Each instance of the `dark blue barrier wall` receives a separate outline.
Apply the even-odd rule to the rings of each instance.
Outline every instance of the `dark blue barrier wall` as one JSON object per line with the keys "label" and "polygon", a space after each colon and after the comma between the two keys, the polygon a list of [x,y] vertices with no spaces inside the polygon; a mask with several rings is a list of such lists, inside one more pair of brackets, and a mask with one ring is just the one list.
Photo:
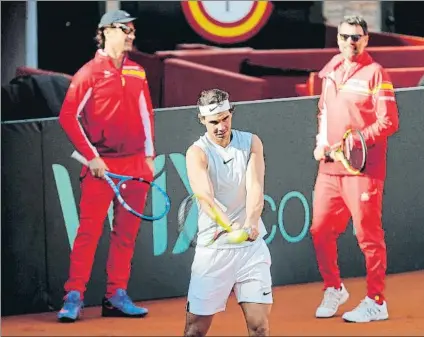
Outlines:
{"label": "dark blue barrier wall", "polygon": [[[69,157],[73,149],[55,119],[2,124],[2,301],[3,315],[42,311],[57,309],[61,303],[69,265],[69,253],[78,227],[79,175],[80,165]],[[317,166],[312,155],[316,131],[316,98],[239,103],[233,121],[234,128],[247,129],[260,135],[264,144],[266,160],[266,201],[263,217],[269,231],[266,238],[273,258],[272,274],[275,285],[320,281],[309,231],[312,212],[311,203]],[[156,114],[156,182],[166,188],[172,200],[171,211],[166,218],[153,223],[143,222],[137,242],[129,291],[135,300],[153,299],[186,295],[193,252],[176,234],[176,210],[188,191],[184,154],[188,146],[205,131],[198,122],[194,108],[159,109]],[[386,184],[383,215],[388,249],[388,273],[394,273],[424,268],[424,180],[422,174],[424,155],[420,149],[424,141],[422,130],[424,123],[424,89],[397,91],[401,125],[399,133],[390,139],[388,159],[388,176]],[[91,280],[86,295],[87,305],[99,305],[105,289],[105,265],[107,256],[111,214],[105,221],[104,233],[99,244]],[[363,276],[365,271],[363,258],[350,225],[339,241],[340,266],[343,276]],[[147,207],[148,212],[159,205],[152,194]]]}

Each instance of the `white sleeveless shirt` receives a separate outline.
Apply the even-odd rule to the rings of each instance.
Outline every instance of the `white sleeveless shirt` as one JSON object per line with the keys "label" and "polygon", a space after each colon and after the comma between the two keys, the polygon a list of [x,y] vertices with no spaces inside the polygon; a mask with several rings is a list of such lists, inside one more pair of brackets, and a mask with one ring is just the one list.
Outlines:
{"label": "white sleeveless shirt", "polygon": [[[207,159],[209,177],[214,190],[214,196],[220,205],[224,205],[223,209],[231,221],[236,222],[243,226],[246,218],[246,175],[247,167],[251,152],[252,137],[251,133],[236,130],[232,130],[232,138],[228,146],[224,148],[212,141],[206,133],[197,140],[194,145],[200,147],[206,155]],[[221,228],[198,206],[198,223],[197,246],[204,246],[212,240],[216,230]],[[254,242],[247,241],[240,244],[231,244],[225,243],[225,234],[213,244],[208,247],[213,248],[238,248],[245,247],[254,243]],[[259,235],[257,241],[262,239],[267,233],[266,229],[261,218],[259,220]]]}

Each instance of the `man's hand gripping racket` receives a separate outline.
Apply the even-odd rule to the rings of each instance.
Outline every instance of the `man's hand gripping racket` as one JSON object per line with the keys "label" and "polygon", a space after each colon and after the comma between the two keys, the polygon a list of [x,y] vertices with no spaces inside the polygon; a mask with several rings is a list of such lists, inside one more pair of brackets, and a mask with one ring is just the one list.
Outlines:
{"label": "man's hand gripping racket", "polygon": [[[162,218],[169,212],[170,208],[170,201],[169,197],[166,192],[153,182],[144,179],[140,177],[129,176],[112,173],[106,170],[102,170],[103,177],[107,182],[113,190],[117,199],[122,206],[128,211],[134,215],[144,220],[151,221],[158,220]],[[134,184],[133,188],[144,188],[147,186],[142,186],[142,184],[147,185],[152,188],[159,192],[163,197],[163,205],[164,207],[163,212],[155,216],[150,216],[142,214],[138,212],[125,201],[121,193],[121,189],[124,190],[127,188],[127,184]],[[87,159],[80,154],[76,151],[74,151],[71,156],[73,158],[85,166],[89,166]],[[116,185],[113,180],[117,180],[118,182]]]}
{"label": "man's hand gripping racket", "polygon": [[359,130],[350,130],[352,129],[346,131],[341,142],[332,147],[329,151],[326,151],[325,156],[326,158],[330,158],[335,161],[341,162],[348,172],[354,175],[360,175],[364,170],[366,165],[367,157],[367,148],[364,136]]}
{"label": "man's hand gripping racket", "polygon": [[[205,246],[209,246],[216,242],[220,238],[225,236],[225,243],[238,244],[247,241],[249,238],[249,231],[236,223],[230,223],[226,216],[224,214],[222,210],[215,207],[209,199],[198,194],[192,194],[185,198],[181,204],[178,211],[178,233],[185,233],[186,220],[194,202],[197,200],[199,203],[203,203],[203,209],[208,215],[220,228],[216,231],[214,236],[210,242]],[[197,241],[193,238],[190,243],[191,246],[195,246]],[[214,225],[210,227],[217,227]],[[217,204],[220,204],[216,201]]]}

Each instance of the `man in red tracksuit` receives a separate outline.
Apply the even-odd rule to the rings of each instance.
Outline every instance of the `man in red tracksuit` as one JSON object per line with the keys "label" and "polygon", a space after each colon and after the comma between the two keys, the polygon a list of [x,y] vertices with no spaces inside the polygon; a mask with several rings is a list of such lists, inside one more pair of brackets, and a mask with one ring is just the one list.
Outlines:
{"label": "man in red tracksuit", "polygon": [[[77,151],[88,160],[90,166],[82,168],[81,177],[80,223],[71,254],[69,277],[64,287],[66,294],[63,308],[58,314],[59,321],[72,322],[79,318],[87,283],[90,277],[95,254],[109,206],[114,201],[114,218],[107,264],[107,289],[102,305],[102,316],[144,317],[147,313],[147,309],[136,306],[126,293],[135,243],[141,220],[128,212],[115,200],[113,191],[103,177],[106,169],[119,174],[141,176],[149,180],[153,179],[154,137],[154,118],[149,89],[144,68],[127,58],[126,52],[131,49],[135,37],[134,18],[124,11],[120,10],[106,13],[101,19],[97,32],[98,49],[94,58],[83,66],[74,76],[64,101],[59,119],[60,124]],[[148,189],[133,188],[129,186],[122,192],[124,199],[139,212],[143,212]]]}
{"label": "man in red tracksuit", "polygon": [[[382,223],[382,203],[384,183],[386,175],[386,155],[388,138],[398,130],[398,111],[392,83],[383,68],[364,50],[368,42],[368,31],[366,22],[361,17],[351,16],[343,19],[338,28],[338,43],[341,53],[332,58],[319,74],[323,81],[323,88],[319,103],[319,112],[318,117],[319,129],[314,156],[319,162],[319,170],[314,191],[313,216],[311,231],[319,269],[324,281],[324,297],[316,312],[316,317],[333,317],[339,306],[348,300],[349,295],[341,280],[337,259],[337,238],[346,228],[351,216],[359,246],[365,257],[367,274],[367,296],[355,309],[342,315],[344,320],[354,322],[367,322],[388,319],[387,305],[383,295],[386,269],[386,248]],[[334,161],[333,153],[327,158],[325,153],[335,147],[341,140],[345,131],[351,128],[361,130],[364,135],[368,149],[367,167],[361,176],[351,176],[340,162]]]}

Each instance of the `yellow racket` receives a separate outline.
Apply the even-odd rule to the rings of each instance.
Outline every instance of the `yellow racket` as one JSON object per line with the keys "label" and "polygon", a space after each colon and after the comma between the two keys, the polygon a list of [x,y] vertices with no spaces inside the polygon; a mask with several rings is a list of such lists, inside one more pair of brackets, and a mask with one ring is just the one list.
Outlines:
{"label": "yellow racket", "polygon": [[[365,169],[366,164],[367,160],[367,148],[364,136],[359,130],[354,130],[350,129],[346,131],[340,144],[338,147],[325,153],[326,157],[330,157],[331,152],[333,153],[333,157],[335,161],[341,162],[342,164],[350,174],[356,175],[360,175]],[[359,140],[359,144],[355,145],[355,140]]]}

